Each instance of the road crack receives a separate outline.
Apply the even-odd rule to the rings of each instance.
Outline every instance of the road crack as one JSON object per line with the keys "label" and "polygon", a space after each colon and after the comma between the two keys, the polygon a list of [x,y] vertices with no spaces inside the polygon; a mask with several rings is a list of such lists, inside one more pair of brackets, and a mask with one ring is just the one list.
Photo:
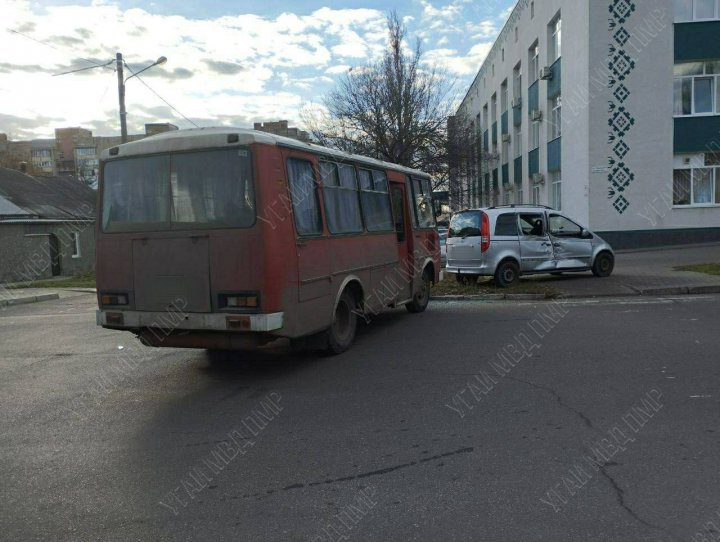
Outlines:
{"label": "road crack", "polygon": [[643,525],[654,530],[661,532],[670,537],[670,540],[678,540],[671,532],[660,526],[650,523],[639,516],[625,501],[625,491],[621,488],[610,474],[605,470],[610,466],[614,465],[606,464],[598,469],[601,474],[607,479],[614,491],[619,506],[625,510],[634,520]]}
{"label": "road crack", "polygon": [[537,389],[545,391],[553,395],[558,403],[564,408],[572,412],[581,419],[586,426],[594,430],[595,428],[591,420],[583,413],[564,402],[560,395],[552,388],[544,386],[528,381],[527,381],[510,376],[505,376],[505,378],[524,384]]}

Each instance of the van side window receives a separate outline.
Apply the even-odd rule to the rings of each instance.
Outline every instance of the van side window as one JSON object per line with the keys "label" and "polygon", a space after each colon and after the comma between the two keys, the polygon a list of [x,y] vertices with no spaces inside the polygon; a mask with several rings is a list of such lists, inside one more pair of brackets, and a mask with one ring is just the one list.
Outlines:
{"label": "van side window", "polygon": [[539,213],[526,213],[519,215],[519,222],[522,233],[526,236],[544,236],[544,226],[543,215]]}
{"label": "van side window", "polygon": [[507,214],[502,214],[497,217],[495,229],[495,236],[518,236],[518,225],[517,214],[513,213],[505,213]]}
{"label": "van side window", "polygon": [[289,185],[292,201],[293,214],[298,235],[317,235],[322,234],[322,219],[320,211],[315,179],[311,162],[290,157],[287,162]]}
{"label": "van side window", "polygon": [[549,230],[552,235],[557,236],[576,237],[580,237],[582,233],[582,228],[570,220],[563,216],[554,214],[549,215]]}

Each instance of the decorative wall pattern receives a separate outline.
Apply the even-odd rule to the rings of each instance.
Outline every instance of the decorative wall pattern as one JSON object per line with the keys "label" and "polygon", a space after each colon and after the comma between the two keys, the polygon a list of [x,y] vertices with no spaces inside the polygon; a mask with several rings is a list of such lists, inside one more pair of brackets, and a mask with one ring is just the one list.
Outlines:
{"label": "decorative wall pattern", "polygon": [[609,159],[609,171],[608,178],[609,186],[608,197],[613,200],[613,206],[619,214],[623,214],[630,206],[630,202],[625,196],[625,191],[635,179],[635,174],[624,161],[632,150],[625,139],[635,125],[635,119],[626,106],[626,102],[631,93],[625,84],[626,80],[636,67],[636,61],[623,49],[631,36],[625,25],[636,10],[633,0],[611,0],[609,6],[609,27],[610,39],[608,60],[609,76],[608,82],[612,97],[609,103],[609,144],[613,152]]}

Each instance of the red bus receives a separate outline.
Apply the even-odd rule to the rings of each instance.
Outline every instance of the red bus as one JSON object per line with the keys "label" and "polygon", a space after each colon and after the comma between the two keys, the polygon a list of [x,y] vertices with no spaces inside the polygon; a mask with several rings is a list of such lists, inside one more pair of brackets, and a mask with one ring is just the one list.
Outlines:
{"label": "red bus", "polygon": [[286,138],[250,130],[217,128],[174,131],[109,149],[102,156],[96,241],[97,323],[106,328],[132,331],[145,345],[232,350],[258,346],[281,337],[313,344],[336,354],[345,351],[354,340],[358,317],[367,317],[389,307],[405,306],[411,313],[424,311],[440,269],[440,253],[431,197],[431,178],[423,172]]}

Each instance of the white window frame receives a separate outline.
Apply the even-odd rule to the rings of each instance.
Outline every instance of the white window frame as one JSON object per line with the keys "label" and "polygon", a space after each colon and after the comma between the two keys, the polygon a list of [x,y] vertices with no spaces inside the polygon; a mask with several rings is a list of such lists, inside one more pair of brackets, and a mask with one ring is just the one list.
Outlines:
{"label": "white window frame", "polygon": [[501,86],[501,112],[504,113],[508,111],[508,106],[509,106],[508,102],[509,94],[508,86],[508,82],[506,79]]}
{"label": "white window frame", "polygon": [[529,146],[528,151],[532,151],[538,149],[540,146],[540,121],[533,121],[530,123]]}
{"label": "white window frame", "polygon": [[71,232],[72,242],[72,253],[71,258],[76,259],[81,258],[82,254],[81,251],[80,236],[80,232]]}
{"label": "white window frame", "polygon": [[513,141],[513,150],[514,148],[513,157],[516,159],[521,157],[523,152],[522,139],[522,125],[514,126]]}
{"label": "white window frame", "polygon": [[519,62],[513,70],[513,98],[517,99],[522,97],[522,66]]}
{"label": "white window frame", "polygon": [[[715,116],[720,115],[720,74],[708,73],[708,62],[703,62],[703,73],[694,75],[678,75],[674,76],[674,87],[677,82],[681,84],[687,80],[691,80],[691,113],[687,114],[683,113],[675,113],[675,100],[673,104],[674,117],[688,117],[695,116],[699,117],[706,116]],[[696,112],[695,97],[695,84],[698,79],[711,79],[711,97],[712,107],[710,112]],[[682,90],[680,99],[682,100]]]}
{"label": "white window frame", "polygon": [[554,20],[550,24],[550,29],[549,36],[550,38],[548,46],[548,58],[549,64],[552,64],[561,58],[562,54],[562,20],[559,13]]}
{"label": "white window frame", "polygon": [[[716,20],[720,20],[720,0],[715,0],[715,12],[713,17],[707,18],[700,18],[698,15],[698,10],[699,0],[689,0],[691,3],[691,8],[692,14],[691,19],[681,18],[677,17],[677,7],[675,13],[675,22],[700,22]],[[677,4],[682,0],[675,0]]]}
{"label": "white window frame", "polygon": [[559,95],[549,101],[549,105],[548,107],[550,114],[548,125],[548,142],[552,141],[562,136],[562,100],[561,95]]}
{"label": "white window frame", "polygon": [[562,210],[562,171],[550,172],[551,184],[551,196],[552,200],[551,205],[555,210],[560,211]]}
{"label": "white window frame", "polygon": [[539,185],[533,185],[531,189],[531,204],[534,205],[541,205],[542,203],[541,190],[541,186]]}
{"label": "white window frame", "polygon": [[539,80],[539,71],[540,67],[539,62],[539,44],[536,40],[535,44],[530,47],[529,52],[529,61],[528,80],[530,84],[532,84]]}
{"label": "white window frame", "polygon": [[[681,209],[694,208],[720,207],[720,201],[699,203],[695,203],[695,175],[697,170],[712,170],[711,195],[712,199],[716,199],[718,186],[717,185],[720,181],[720,166],[705,165],[693,167],[693,164],[681,167],[674,167],[673,172],[673,208]],[[675,171],[690,171],[690,191],[688,200],[689,204],[676,204],[674,201],[675,186],[674,185],[674,175]]]}

